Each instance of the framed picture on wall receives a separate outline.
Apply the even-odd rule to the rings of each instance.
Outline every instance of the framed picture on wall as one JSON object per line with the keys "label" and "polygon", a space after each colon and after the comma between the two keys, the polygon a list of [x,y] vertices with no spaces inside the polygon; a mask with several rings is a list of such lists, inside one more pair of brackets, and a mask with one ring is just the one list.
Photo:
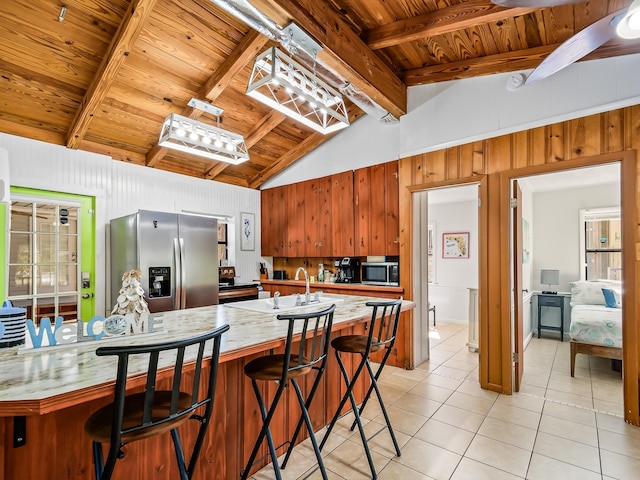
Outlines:
{"label": "framed picture on wall", "polygon": [[469,232],[450,232],[442,234],[442,258],[460,258],[469,259]]}
{"label": "framed picture on wall", "polygon": [[253,213],[241,212],[240,221],[241,219],[241,250],[247,251],[251,251],[255,250],[255,217]]}

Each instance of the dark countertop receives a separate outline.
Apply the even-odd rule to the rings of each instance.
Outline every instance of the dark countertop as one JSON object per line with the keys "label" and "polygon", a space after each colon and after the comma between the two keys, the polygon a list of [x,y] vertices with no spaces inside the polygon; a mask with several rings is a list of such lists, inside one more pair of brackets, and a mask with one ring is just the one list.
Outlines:
{"label": "dark countertop", "polygon": [[236,289],[253,288],[257,288],[259,284],[258,282],[254,283],[235,283],[234,285],[230,285],[222,283],[219,284],[219,290],[232,290]]}
{"label": "dark countertop", "polygon": [[[313,282],[309,284],[311,289],[315,289],[334,290],[334,291],[341,290],[346,292],[351,291],[355,291],[362,292],[363,290],[381,292],[387,292],[401,294],[405,291],[402,286],[386,286],[370,285],[359,283],[347,283],[325,282]],[[304,288],[305,280],[270,280],[261,280],[262,285],[268,285],[301,286]]]}

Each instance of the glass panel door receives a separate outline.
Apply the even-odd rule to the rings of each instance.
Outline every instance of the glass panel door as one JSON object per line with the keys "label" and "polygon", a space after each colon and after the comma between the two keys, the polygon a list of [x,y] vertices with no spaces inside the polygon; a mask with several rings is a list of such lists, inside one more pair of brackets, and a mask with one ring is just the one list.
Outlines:
{"label": "glass panel door", "polygon": [[32,318],[37,325],[42,318],[48,317],[53,322],[59,315],[66,321],[75,321],[78,317],[78,307],[80,286],[78,282],[79,276],[79,205],[68,203],[60,203],[43,198],[35,201],[16,200],[11,202],[8,295],[14,306],[27,308],[27,318]]}

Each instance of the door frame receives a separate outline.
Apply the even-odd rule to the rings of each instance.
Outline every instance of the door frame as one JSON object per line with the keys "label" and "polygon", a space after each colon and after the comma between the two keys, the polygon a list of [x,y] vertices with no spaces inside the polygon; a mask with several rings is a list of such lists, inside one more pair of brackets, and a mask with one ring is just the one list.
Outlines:
{"label": "door frame", "polygon": [[[415,201],[414,193],[451,187],[456,187],[474,184],[478,185],[478,276],[478,294],[479,310],[478,321],[479,339],[478,352],[481,360],[478,369],[479,377],[478,381],[482,384],[482,379],[487,377],[487,364],[483,365],[481,352],[488,347],[488,343],[482,343],[483,316],[481,310],[483,306],[481,300],[483,290],[487,288],[488,283],[487,268],[488,264],[487,251],[485,247],[488,240],[488,206],[487,197],[488,193],[487,180],[487,175],[475,175],[468,178],[451,181],[434,182],[427,185],[413,185],[407,187],[410,199],[409,209],[410,213],[410,223],[409,236],[411,240],[410,261],[404,261],[401,254],[401,277],[411,279],[412,290],[410,297],[405,293],[409,300],[416,301],[414,294],[416,287],[414,283],[414,276],[419,272],[415,271],[416,266],[414,260],[414,243],[416,238]],[[416,307],[413,312],[413,324],[405,338],[405,348],[408,353],[408,360],[406,368],[411,369],[415,368],[414,347],[415,338],[414,325],[418,322],[424,322],[429,323],[429,313],[427,309],[421,309],[426,318],[417,318],[421,314]],[[428,197],[426,207],[428,209]]]}
{"label": "door frame", "polygon": [[[78,317],[86,321],[96,315],[96,222],[95,218],[96,196],[39,189],[29,187],[11,186],[11,197],[0,215],[0,226],[4,226],[5,250],[0,253],[0,257],[4,257],[5,263],[5,271],[1,285],[3,295],[7,294],[8,285],[5,280],[8,274],[9,242],[9,218],[11,210],[11,203],[16,197],[32,199],[46,203],[47,199],[58,203],[70,202],[79,204],[79,228],[78,233],[80,240],[78,266],[78,281],[81,282],[81,271],[88,271],[90,275],[90,288],[83,288],[80,284],[78,290]],[[85,299],[81,298],[84,293],[90,296]]]}
{"label": "door frame", "polygon": [[[620,163],[620,173],[622,234],[623,243],[622,252],[623,273],[622,278],[624,287],[623,302],[625,306],[622,313],[623,348],[624,414],[625,420],[636,425],[640,424],[640,391],[638,383],[639,365],[638,329],[637,314],[640,310],[640,296],[636,295],[637,287],[636,273],[640,268],[640,257],[636,260],[636,228],[637,223],[636,192],[638,187],[637,174],[638,170],[636,150],[627,150],[619,152],[610,153],[569,161],[531,166],[500,172],[500,238],[504,245],[509,245],[511,232],[510,225],[510,213],[511,181],[519,178],[611,163]],[[500,323],[508,334],[502,336],[501,343],[502,358],[512,358],[511,342],[514,332],[514,323],[511,317],[511,308],[503,308]],[[506,279],[501,288],[503,301],[510,302],[512,262],[510,252],[506,250],[500,263],[501,278]],[[506,382],[505,388],[513,384],[513,373],[512,362],[502,361],[502,368],[504,379],[511,378],[511,382]],[[512,390],[502,392],[511,394]]]}

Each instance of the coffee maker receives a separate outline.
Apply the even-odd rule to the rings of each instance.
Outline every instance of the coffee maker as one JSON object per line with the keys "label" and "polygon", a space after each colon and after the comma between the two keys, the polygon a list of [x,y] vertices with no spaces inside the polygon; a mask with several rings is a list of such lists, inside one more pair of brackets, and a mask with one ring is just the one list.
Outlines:
{"label": "coffee maker", "polygon": [[339,261],[337,271],[336,283],[360,283],[360,263],[359,259],[352,257],[346,257]]}

